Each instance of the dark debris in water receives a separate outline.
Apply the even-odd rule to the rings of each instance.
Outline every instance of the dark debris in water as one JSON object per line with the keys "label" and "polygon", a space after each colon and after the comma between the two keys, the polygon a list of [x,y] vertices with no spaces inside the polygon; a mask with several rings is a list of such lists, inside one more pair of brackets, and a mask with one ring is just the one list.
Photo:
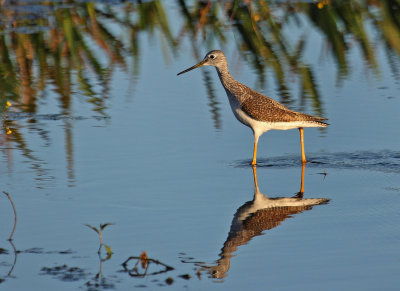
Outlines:
{"label": "dark debris in water", "polygon": [[[307,157],[309,161],[307,167],[326,169],[333,169],[366,170],[383,172],[388,173],[400,173],[400,151],[381,150],[376,152],[366,151],[331,153],[309,154]],[[300,156],[296,155],[287,155],[289,156],[273,157],[266,159],[258,159],[257,167],[283,168],[297,167],[301,165]],[[250,160],[239,160],[232,164],[235,167],[241,168],[250,166]]]}
{"label": "dark debris in water", "polygon": [[77,267],[68,267],[66,264],[58,266],[50,267],[43,267],[40,271],[39,275],[46,275],[50,276],[55,279],[65,282],[74,282],[86,280],[85,281],[84,285],[88,291],[96,290],[100,290],[115,289],[115,285],[114,282],[119,282],[115,278],[109,277],[103,277],[103,273],[97,273],[94,277],[92,273],[88,272],[81,268]]}
{"label": "dark debris in water", "polygon": [[174,278],[169,277],[165,280],[166,284],[171,285],[172,285],[174,280],[172,279]]}
{"label": "dark debris in water", "polygon": [[[136,288],[147,288],[152,287],[149,285],[158,286],[169,286],[174,284],[178,278],[185,280],[190,280],[197,277],[200,281],[200,269],[195,268],[195,273],[191,274],[187,273],[171,275],[163,278],[164,274],[174,270],[174,268],[155,259],[142,256],[136,257],[129,257],[123,264],[124,270],[121,272],[128,273],[130,277],[143,278],[147,278],[146,283],[140,283],[134,286]],[[75,266],[69,266],[66,264],[59,264],[61,265],[45,266],[40,269],[39,275],[44,276],[49,276],[54,279],[64,282],[77,282],[82,281],[81,288],[89,291],[96,290],[105,290],[116,289],[115,283],[121,282],[117,275],[104,277],[100,266],[100,272],[95,275],[88,270]],[[72,254],[76,252],[70,250],[60,251],[46,251],[42,248],[35,247],[21,251],[17,251],[18,253],[35,254]],[[192,262],[196,262],[194,257],[184,257]],[[5,249],[0,249],[5,252]],[[181,254],[180,258],[183,258]]]}
{"label": "dark debris in water", "polygon": [[184,253],[179,253],[179,258],[182,263],[187,263],[201,265],[206,263],[202,261],[196,261],[194,257],[188,256]]}
{"label": "dark debris in water", "polygon": [[177,276],[181,278],[183,279],[188,280],[191,278],[190,274],[184,274]]}
{"label": "dark debris in water", "polygon": [[3,267],[9,267],[12,265],[8,262],[1,262],[0,260],[0,266]]}
{"label": "dark debris in water", "polygon": [[62,114],[40,114],[21,112],[7,112],[6,116],[5,117],[6,120],[10,120],[12,121],[29,119],[30,120],[83,120],[90,119],[101,120],[108,119],[111,117],[105,116],[97,116],[99,115],[87,117],[81,116],[73,116]]}
{"label": "dark debris in water", "polygon": [[43,267],[40,272],[40,275],[48,275],[54,278],[64,282],[75,282],[83,280],[89,280],[84,284],[88,291],[94,290],[98,290],[115,289],[115,284],[108,279],[104,277],[99,273],[95,276],[89,272],[88,272],[81,268],[77,267],[68,267],[66,264],[52,267]]}
{"label": "dark debris in water", "polygon": [[104,289],[115,289],[115,285],[112,283],[108,283],[108,280],[106,280],[103,278],[102,280],[94,282],[89,281],[85,283],[86,286],[88,291]]}
{"label": "dark debris in water", "polygon": [[72,254],[77,253],[69,249],[60,251],[46,251],[42,248],[34,247],[35,248],[31,248],[24,250],[18,250],[17,253],[35,254]]}
{"label": "dark debris in water", "polygon": [[[187,281],[197,277],[198,280],[201,280],[201,272],[206,269],[194,258],[188,256],[184,253],[179,253],[179,257],[182,263],[190,263],[196,265],[193,269],[193,273],[174,274],[164,279],[160,279],[160,275],[164,274],[171,271],[174,271],[174,268],[167,265],[157,260],[146,257],[146,263],[145,268],[141,267],[142,260],[142,256],[129,257],[126,261],[122,264],[124,268],[123,272],[126,272],[132,277],[139,279],[147,278],[146,282],[149,284],[152,283],[157,286],[166,286],[173,285],[178,278],[182,279]],[[147,288],[151,286],[143,284],[139,284],[134,286],[136,288]],[[152,264],[155,265],[151,271],[149,267]],[[154,279],[149,280],[152,276]]]}
{"label": "dark debris in water", "polygon": [[4,254],[8,254],[8,251],[6,249],[0,248],[0,255]]}
{"label": "dark debris in water", "polygon": [[78,267],[68,267],[68,266],[64,264],[65,265],[50,267],[43,267],[41,270],[40,275],[50,275],[62,281],[71,282],[77,281],[85,279],[88,274],[86,274],[84,270]]}
{"label": "dark debris in water", "polygon": [[122,263],[125,272],[126,272],[132,277],[144,277],[162,274],[174,270],[174,268],[158,260],[146,257],[144,258],[141,256],[131,256]]}
{"label": "dark debris in water", "polygon": [[400,192],[400,187],[385,187],[384,189],[388,191],[395,192]]}

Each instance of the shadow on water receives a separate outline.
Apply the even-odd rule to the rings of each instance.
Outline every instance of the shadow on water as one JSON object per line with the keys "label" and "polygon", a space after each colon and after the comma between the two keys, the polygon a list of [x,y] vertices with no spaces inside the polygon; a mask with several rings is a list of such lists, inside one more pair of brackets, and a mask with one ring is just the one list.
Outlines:
{"label": "shadow on water", "polygon": [[[383,172],[388,173],[400,173],[400,151],[381,150],[383,151],[364,151],[348,152],[330,153],[308,154],[309,161],[307,163],[307,167],[326,169],[337,169],[366,170]],[[285,156],[272,157],[267,159],[262,158],[258,159],[258,167],[279,168],[283,169],[286,168],[298,167],[300,163],[298,155],[289,155]],[[239,160],[231,164],[235,167],[241,168],[250,166],[250,160]]]}
{"label": "shadow on water", "polygon": [[254,185],[254,195],[253,200],[247,202],[238,208],[233,218],[228,236],[221,250],[220,257],[216,263],[218,265],[210,267],[203,265],[208,271],[212,278],[222,279],[227,276],[233,254],[237,250],[239,246],[247,244],[256,236],[265,234],[265,232],[278,226],[287,219],[291,218],[295,215],[307,210],[311,210],[314,205],[328,204],[329,199],[323,198],[303,198],[304,190],[304,177],[305,165],[302,165],[300,191],[291,197],[282,197],[270,198],[260,192],[258,185],[257,178],[256,167],[253,167]]}

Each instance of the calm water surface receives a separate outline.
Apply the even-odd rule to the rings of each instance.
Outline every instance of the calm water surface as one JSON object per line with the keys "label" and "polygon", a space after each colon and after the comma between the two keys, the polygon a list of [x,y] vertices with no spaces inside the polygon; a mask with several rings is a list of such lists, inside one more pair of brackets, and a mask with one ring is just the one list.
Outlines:
{"label": "calm water surface", "polygon": [[[0,290],[127,290],[136,288],[188,290],[396,290],[399,284],[400,200],[400,118],[399,1],[335,1],[274,2],[254,1],[250,6],[234,2],[161,1],[129,2],[43,2],[34,1],[6,2],[0,6],[0,103],[2,111],[0,190],[9,194],[17,210],[17,224],[12,240],[8,241],[14,225],[13,209],[7,195],[0,195]],[[198,62],[211,49],[224,49],[230,64],[231,74],[240,81],[296,110],[330,118],[328,129],[305,129],[305,146],[310,163],[301,168],[298,131],[270,131],[260,138],[256,173],[250,166],[253,138],[250,130],[235,120],[214,69],[205,67],[177,77],[176,73]],[[98,228],[103,223],[114,223],[104,228],[102,238],[105,245],[98,256],[99,238],[85,223]],[[124,269],[123,261],[141,255],[144,250],[152,261],[131,259]]]}

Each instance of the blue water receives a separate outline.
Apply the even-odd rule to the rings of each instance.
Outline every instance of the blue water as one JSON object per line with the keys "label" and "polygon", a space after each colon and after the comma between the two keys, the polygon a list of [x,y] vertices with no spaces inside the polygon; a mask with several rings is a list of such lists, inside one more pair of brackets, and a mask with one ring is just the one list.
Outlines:
{"label": "blue water", "polygon": [[[253,170],[250,166],[253,142],[251,131],[235,120],[214,68],[202,68],[178,77],[176,73],[198,62],[188,36],[174,49],[165,44],[158,27],[152,37],[147,30],[139,35],[140,55],[136,63],[130,53],[125,53],[126,67],[110,66],[112,74],[104,97],[100,93],[105,110],[96,111],[73,78],[70,107],[66,111],[54,86],[49,80],[36,101],[37,112],[27,113],[16,103],[7,110],[13,133],[1,136],[0,190],[9,192],[16,206],[18,221],[12,242],[15,248],[7,240],[13,227],[14,215],[6,195],[0,195],[0,288],[7,290],[43,290],[108,289],[125,290],[143,287],[152,290],[160,288],[199,290],[294,290],[395,290],[398,285],[400,222],[400,160],[398,126],[400,119],[399,79],[389,67],[399,64],[398,55],[389,61],[382,41],[376,40],[376,56],[380,72],[374,73],[364,62],[359,47],[351,47],[347,53],[350,70],[348,76],[340,76],[336,62],[326,50],[325,38],[317,28],[303,19],[309,33],[302,60],[313,68],[324,116],[328,117],[330,126],[324,130],[305,129],[305,143],[307,156],[311,162],[305,168],[303,198],[325,198],[329,202],[289,215],[273,227],[254,234],[232,252],[229,267],[222,278],[212,278],[210,267],[215,267],[231,230],[231,224],[237,209],[254,198]],[[259,139],[257,176],[260,192],[270,198],[293,197],[300,191],[301,179],[300,149],[298,131],[269,131]],[[195,39],[200,59],[209,49],[222,48],[226,53],[233,76],[245,84],[280,101],[281,95],[271,68],[266,71],[264,83],[250,62],[251,56],[238,50],[238,38],[231,26],[224,30],[225,44]],[[173,267],[172,271],[149,276],[163,269],[160,265],[150,264],[147,276],[131,277],[120,265],[131,256],[140,256],[143,250],[151,258]],[[288,90],[292,96],[288,107],[312,114],[319,113],[310,98],[302,99],[299,92],[301,86],[295,74],[288,69]],[[183,22],[177,3],[164,4],[174,37],[178,35]],[[103,223],[115,223],[104,229],[103,242],[112,249],[113,255],[108,260],[105,250],[98,256],[99,241],[96,233],[84,225],[98,226]],[[130,32],[110,20],[110,28],[127,40]],[[285,29],[293,31],[293,41],[304,31],[293,24]],[[87,70],[88,79],[101,89],[93,71]],[[117,11],[123,13],[123,4],[117,4]],[[207,98],[211,87],[215,100]],[[172,286],[167,285],[166,278],[172,278]],[[92,43],[95,50],[102,50]]]}

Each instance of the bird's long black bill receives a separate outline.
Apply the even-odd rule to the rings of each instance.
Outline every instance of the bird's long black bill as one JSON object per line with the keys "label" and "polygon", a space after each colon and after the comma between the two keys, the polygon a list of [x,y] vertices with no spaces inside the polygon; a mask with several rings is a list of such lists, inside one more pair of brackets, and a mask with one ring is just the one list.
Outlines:
{"label": "bird's long black bill", "polygon": [[190,71],[204,65],[205,61],[204,60],[199,63],[177,74],[178,75],[180,75]]}

